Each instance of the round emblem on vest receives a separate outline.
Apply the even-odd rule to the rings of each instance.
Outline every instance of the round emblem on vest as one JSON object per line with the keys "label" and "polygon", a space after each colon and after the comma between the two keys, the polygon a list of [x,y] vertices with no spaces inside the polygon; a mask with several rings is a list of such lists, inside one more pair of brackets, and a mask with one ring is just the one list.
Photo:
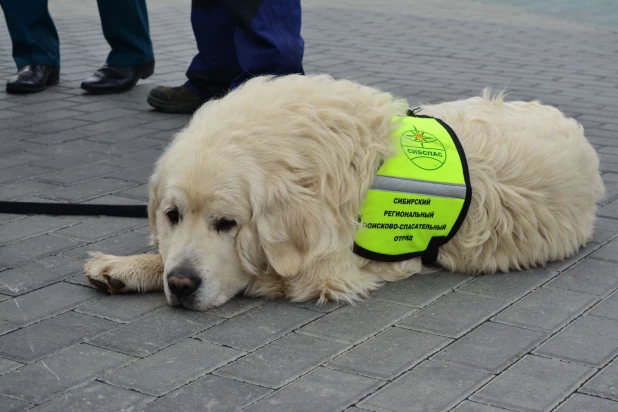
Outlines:
{"label": "round emblem on vest", "polygon": [[445,148],[438,138],[430,133],[419,130],[416,127],[401,134],[400,141],[402,149],[411,162],[418,167],[424,170],[436,170],[443,166],[446,160],[446,152]]}

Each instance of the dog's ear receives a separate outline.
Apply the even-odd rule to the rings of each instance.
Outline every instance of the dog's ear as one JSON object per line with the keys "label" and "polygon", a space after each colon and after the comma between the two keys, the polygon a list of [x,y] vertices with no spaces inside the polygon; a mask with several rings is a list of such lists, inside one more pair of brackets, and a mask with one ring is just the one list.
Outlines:
{"label": "dog's ear", "polygon": [[259,243],[270,266],[280,275],[286,277],[293,276],[299,273],[306,262],[318,238],[321,227],[319,216],[319,203],[314,193],[307,186],[294,182],[291,178],[285,179],[280,178],[268,185],[265,195],[262,199],[262,207],[254,211],[254,223]]}

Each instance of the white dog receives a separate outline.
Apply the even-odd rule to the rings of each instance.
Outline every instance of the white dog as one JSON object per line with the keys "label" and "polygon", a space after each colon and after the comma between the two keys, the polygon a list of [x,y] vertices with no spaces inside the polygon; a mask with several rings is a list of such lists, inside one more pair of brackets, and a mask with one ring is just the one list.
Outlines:
{"label": "white dog", "polygon": [[[313,299],[354,301],[385,282],[403,279],[422,270],[420,257],[390,264],[364,259],[352,252],[358,224],[357,218],[379,165],[393,153],[390,135],[397,126],[394,116],[405,116],[409,103],[383,92],[348,81],[337,81],[327,76],[292,76],[255,78],[222,99],[206,103],[176,137],[158,163],[150,182],[149,216],[153,242],[161,253],[122,257],[95,253],[85,266],[86,277],[100,289],[110,293],[163,290],[170,304],[198,310],[221,305],[243,290],[248,295],[304,301]],[[504,102],[501,94],[492,98],[486,91],[482,97],[421,107],[420,113],[446,121],[459,137],[467,158],[473,195],[467,216],[456,235],[440,248],[437,263],[449,271],[477,274],[529,268],[573,256],[592,236],[597,202],[604,193],[597,155],[583,134],[583,127],[556,109],[533,102]]]}

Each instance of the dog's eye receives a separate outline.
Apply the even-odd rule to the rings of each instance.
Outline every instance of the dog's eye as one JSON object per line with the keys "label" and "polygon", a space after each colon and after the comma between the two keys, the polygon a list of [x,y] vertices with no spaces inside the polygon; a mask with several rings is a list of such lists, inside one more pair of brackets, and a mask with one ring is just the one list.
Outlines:
{"label": "dog's eye", "polygon": [[236,226],[236,221],[232,219],[226,218],[222,218],[215,221],[215,228],[217,232],[225,232],[230,230],[234,227]]}
{"label": "dog's eye", "polygon": [[178,224],[180,217],[179,213],[177,209],[172,209],[166,213],[166,215],[171,224],[174,225]]}

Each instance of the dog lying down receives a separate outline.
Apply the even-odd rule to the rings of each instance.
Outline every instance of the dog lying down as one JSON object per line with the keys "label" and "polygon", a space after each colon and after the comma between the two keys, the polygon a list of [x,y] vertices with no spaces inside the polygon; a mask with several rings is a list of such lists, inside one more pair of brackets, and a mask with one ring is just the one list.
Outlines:
{"label": "dog lying down", "polygon": [[[409,110],[408,102],[371,88],[325,76],[256,77],[221,99],[207,103],[197,111],[188,125],[178,134],[158,162],[150,182],[149,217],[153,241],[160,253],[121,257],[95,253],[85,266],[85,274],[96,287],[108,293],[164,291],[169,304],[201,311],[224,303],[242,291],[247,295],[298,301],[358,300],[387,281],[400,281],[422,270],[419,255],[400,261],[375,261],[353,252],[359,229],[360,213],[381,165],[395,153],[399,137],[395,133]],[[472,199],[456,234],[439,248],[436,263],[449,271],[477,274],[530,268],[573,256],[592,236],[597,204],[604,192],[597,155],[583,134],[583,127],[554,108],[535,102],[504,102],[502,95],[492,96],[486,90],[481,97],[421,107],[416,114],[439,118],[453,130],[463,147],[462,164],[467,160]],[[430,215],[414,202],[391,202],[386,209],[408,212],[400,222],[423,224]],[[415,130],[410,145],[423,148],[423,133]],[[447,204],[433,216],[435,223],[454,206]],[[409,158],[408,173],[424,165]],[[417,235],[405,235],[403,244]]]}

